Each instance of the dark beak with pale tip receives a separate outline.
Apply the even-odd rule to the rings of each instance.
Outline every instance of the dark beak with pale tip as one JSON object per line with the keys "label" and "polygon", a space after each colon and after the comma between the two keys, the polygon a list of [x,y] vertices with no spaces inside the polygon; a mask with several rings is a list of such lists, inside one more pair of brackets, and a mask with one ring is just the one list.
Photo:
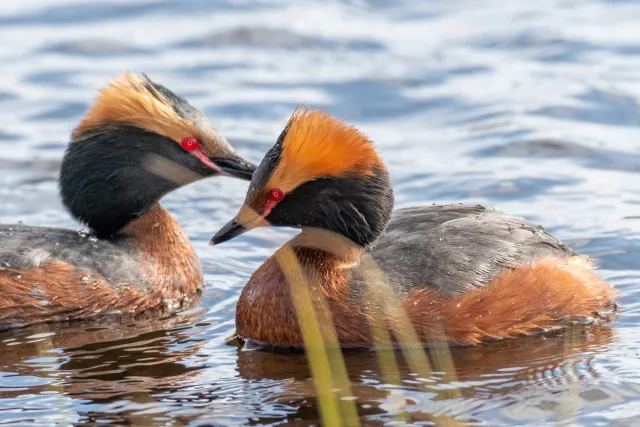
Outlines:
{"label": "dark beak with pale tip", "polygon": [[234,238],[240,235],[249,230],[249,229],[244,227],[237,219],[233,219],[218,231],[214,236],[208,244],[212,246],[225,242]]}
{"label": "dark beak with pale tip", "polygon": [[232,177],[250,181],[257,166],[239,157],[223,157],[219,158],[209,158],[210,160],[222,173]]}

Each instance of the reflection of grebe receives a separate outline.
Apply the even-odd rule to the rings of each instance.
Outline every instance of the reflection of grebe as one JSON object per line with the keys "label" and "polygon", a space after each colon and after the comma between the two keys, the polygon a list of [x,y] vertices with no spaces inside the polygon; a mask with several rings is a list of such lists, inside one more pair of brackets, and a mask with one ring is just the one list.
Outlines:
{"label": "reflection of grebe", "polygon": [[[607,318],[602,314],[615,308],[613,288],[597,276],[590,261],[578,256],[539,226],[519,218],[479,206],[453,205],[406,208],[392,213],[393,195],[386,167],[369,140],[356,129],[321,112],[296,112],[255,173],[243,207],[238,215],[214,236],[211,243],[222,243],[266,221],[255,221],[255,210],[271,225],[301,228],[302,232],[290,241],[256,271],[242,292],[236,311],[237,334],[243,338],[274,344],[299,345],[303,342],[283,269],[279,266],[278,255],[288,248],[292,248],[311,284],[318,283],[332,315],[340,342],[344,345],[371,343],[368,294],[361,262],[363,253],[367,250],[388,277],[395,296],[399,298],[421,341],[443,340],[452,344],[469,345],[489,340],[531,334],[577,320],[587,322]],[[354,243],[350,245],[336,234]]]}
{"label": "reflection of grebe", "polygon": [[[506,340],[488,345],[451,349],[451,363],[454,375],[442,366],[434,371],[430,381],[423,382],[413,375],[400,350],[395,352],[400,377],[404,380],[401,387],[387,387],[383,370],[379,365],[379,360],[369,352],[347,350],[343,352],[345,366],[351,379],[351,390],[360,415],[376,415],[389,416],[383,404],[390,398],[392,390],[406,390],[407,395],[421,400],[419,405],[406,404],[407,416],[411,421],[423,420],[425,416],[446,414],[454,418],[478,417],[478,423],[501,408],[509,408],[516,402],[535,404],[543,397],[549,397],[561,403],[567,388],[583,390],[594,382],[618,384],[613,378],[601,378],[609,344],[615,340],[615,329],[605,326],[591,328],[572,328],[543,336],[533,336],[515,340]],[[255,392],[257,381],[262,381],[277,392],[279,401],[285,401],[293,408],[300,407],[298,414],[309,413],[317,394],[313,384],[305,355],[298,351],[246,351],[240,346],[237,351],[237,373],[248,382],[245,396]],[[577,396],[579,404],[594,403]],[[450,397],[452,389],[460,392],[456,398]],[[450,378],[455,378],[455,384],[449,384]],[[437,356],[431,359],[433,364],[438,360]],[[442,422],[434,425],[447,425]],[[273,381],[278,381],[276,388]]]}
{"label": "reflection of grebe", "polygon": [[[52,325],[35,325],[26,330],[4,331],[3,338],[13,337],[11,342],[20,345],[0,346],[3,355],[0,366],[5,371],[25,377],[31,376],[55,379],[53,383],[41,383],[29,385],[29,393],[38,394],[47,391],[57,391],[74,399],[92,399],[96,400],[111,399],[126,396],[144,395],[150,397],[159,387],[166,391],[169,385],[183,386],[197,377],[202,367],[186,366],[184,360],[194,361],[194,357],[201,349],[202,343],[196,340],[186,345],[175,346],[176,342],[186,342],[194,330],[185,327],[197,320],[191,313],[180,313],[174,316],[136,321],[134,329],[128,324],[102,319],[98,322],[90,322],[91,328],[83,321],[59,327]],[[10,391],[4,388],[3,397],[17,397],[25,394],[25,390]],[[29,339],[32,334],[41,332],[56,332],[52,334],[45,334],[38,340]],[[52,354],[56,356],[45,360],[38,358]],[[39,363],[33,363],[36,358]]]}
{"label": "reflection of grebe", "polygon": [[255,167],[238,156],[224,138],[218,134],[203,115],[182,98],[144,76],[126,74],[104,89],[74,132],[62,163],[59,182],[62,201],[73,216],[90,227],[92,234],[86,235],[71,230],[0,224],[0,328],[17,327],[38,322],[85,318],[102,314],[138,311],[154,308],[175,310],[195,297],[203,280],[200,264],[193,248],[178,224],[157,202],[166,194],[188,183],[217,174],[225,174],[249,180]]}
{"label": "reflection of grebe", "polygon": [[[551,333],[543,337],[537,336],[525,337],[519,340],[506,340],[482,346],[450,348],[451,364],[454,368],[456,380],[463,382],[475,382],[490,378],[494,379],[503,378],[506,384],[494,392],[498,393],[513,394],[520,390],[525,383],[542,386],[547,389],[561,388],[567,382],[566,373],[573,377],[576,371],[566,368],[567,363],[574,365],[587,377],[595,377],[599,374],[594,371],[591,362],[595,355],[606,352],[607,345],[615,341],[614,329],[606,326],[600,326],[581,331],[572,329]],[[238,345],[237,355],[238,373],[245,379],[251,381],[265,379],[278,380],[295,379],[301,381],[309,379],[311,374],[304,353],[297,350],[289,351],[282,349],[275,351],[247,351]],[[346,349],[343,353],[345,364],[350,375],[357,378],[361,375],[378,379],[374,384],[377,385],[384,380],[379,361],[368,352]],[[403,378],[411,374],[411,369],[405,361],[402,350],[395,350],[399,373]],[[474,387],[462,387],[461,394],[466,397],[473,397]],[[434,378],[440,377],[442,373],[434,373]],[[554,371],[565,366],[564,372]],[[426,353],[430,353],[433,349],[427,348]],[[405,384],[406,388],[411,388],[411,384]]]}

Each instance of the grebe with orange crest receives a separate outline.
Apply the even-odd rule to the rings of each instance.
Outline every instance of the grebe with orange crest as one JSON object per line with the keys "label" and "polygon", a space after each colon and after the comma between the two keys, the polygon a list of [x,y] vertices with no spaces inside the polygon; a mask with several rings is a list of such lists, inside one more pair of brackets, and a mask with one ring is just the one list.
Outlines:
{"label": "grebe with orange crest", "polygon": [[35,323],[84,319],[110,314],[136,313],[153,309],[166,313],[187,307],[197,299],[204,280],[200,263],[193,247],[178,223],[158,202],[165,194],[204,177],[226,175],[246,180],[251,178],[255,166],[239,156],[222,135],[217,132],[204,115],[184,99],[145,75],[126,73],[103,88],[74,132],[63,159],[59,176],[59,189],[63,204],[71,215],[89,228],[88,234],[72,230],[21,225],[0,225],[0,329],[20,327]]}
{"label": "grebe with orange crest", "polygon": [[[434,205],[393,210],[394,198],[387,168],[368,137],[355,128],[321,111],[297,110],[255,172],[243,206],[237,216],[213,237],[212,244],[225,242],[255,227],[267,225],[301,229],[300,233],[284,245],[253,274],[241,293],[236,310],[237,335],[243,339],[266,344],[298,346],[304,343],[291,293],[299,284],[287,282],[285,270],[293,270],[284,262],[296,262],[313,289],[315,283],[332,318],[339,343],[345,347],[374,343],[371,333],[371,316],[365,257],[370,256],[385,275],[392,295],[409,319],[417,337],[422,343],[445,342],[451,345],[473,345],[494,340],[534,334],[577,322],[585,324],[607,321],[616,308],[614,289],[596,274],[592,260],[578,255],[540,226],[523,219],[477,205]],[[398,320],[388,311],[383,319],[388,325]],[[294,260],[279,256],[293,250]]]}

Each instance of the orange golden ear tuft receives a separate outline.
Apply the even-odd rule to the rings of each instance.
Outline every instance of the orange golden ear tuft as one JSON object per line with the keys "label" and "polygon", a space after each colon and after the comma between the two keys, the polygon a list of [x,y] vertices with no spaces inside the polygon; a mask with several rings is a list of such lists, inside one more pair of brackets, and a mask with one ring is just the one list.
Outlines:
{"label": "orange golden ear tuft", "polygon": [[376,167],[384,168],[384,164],[368,137],[352,126],[320,110],[312,111],[307,109],[295,111],[286,128],[280,160],[268,183],[268,188],[278,188],[286,192],[290,191],[305,182],[324,177],[338,177],[353,174],[371,175]]}
{"label": "orange golden ear tuft", "polygon": [[127,73],[112,81],[109,85],[102,89],[83,119],[73,132],[73,140],[79,140],[83,136],[105,127],[128,125],[144,129],[167,137],[178,143],[187,137],[194,137],[201,141],[206,151],[212,153],[222,148],[217,146],[228,145],[221,136],[217,135],[211,126],[197,126],[190,120],[177,113],[172,104],[153,82],[146,77],[133,73]]}

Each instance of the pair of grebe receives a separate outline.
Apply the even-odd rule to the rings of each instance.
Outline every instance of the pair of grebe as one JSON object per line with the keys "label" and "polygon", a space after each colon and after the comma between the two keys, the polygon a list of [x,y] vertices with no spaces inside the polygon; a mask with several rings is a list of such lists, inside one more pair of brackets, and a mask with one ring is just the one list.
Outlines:
{"label": "pair of grebe", "polygon": [[355,128],[320,111],[296,111],[257,169],[236,155],[224,138],[215,132],[204,116],[172,92],[144,77],[129,74],[106,88],[76,129],[64,159],[60,175],[60,190],[63,202],[73,216],[90,227],[92,234],[86,236],[67,230],[1,225],[0,248],[0,327],[13,327],[39,322],[94,317],[113,312],[138,312],[156,308],[173,311],[193,303],[203,279],[198,259],[185,234],[158,202],[164,194],[199,178],[223,173],[251,180],[246,199],[238,215],[213,237],[212,244],[219,244],[255,227],[269,225],[302,229],[255,272],[243,290],[236,311],[237,334],[244,339],[277,345],[301,345],[303,340],[294,303],[287,273],[295,263],[305,278],[309,278],[330,313],[340,344],[347,346],[372,343],[369,258],[385,276],[391,297],[398,302],[422,342],[438,341],[466,345],[536,333],[577,321],[585,324],[606,320],[615,309],[615,289],[598,277],[590,259],[579,256],[539,226],[525,220],[479,206],[457,205],[419,207],[393,210],[394,199],[387,168],[369,139]]}

